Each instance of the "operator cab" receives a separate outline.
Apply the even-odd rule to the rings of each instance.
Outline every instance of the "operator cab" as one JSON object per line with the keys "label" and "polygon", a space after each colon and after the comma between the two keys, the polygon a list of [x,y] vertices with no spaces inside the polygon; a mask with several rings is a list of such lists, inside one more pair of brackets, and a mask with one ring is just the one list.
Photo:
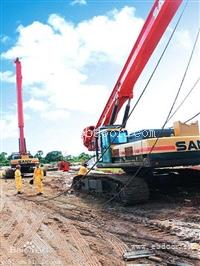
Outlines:
{"label": "operator cab", "polygon": [[106,163],[112,163],[112,154],[111,149],[113,145],[123,144],[128,142],[128,134],[127,130],[121,128],[121,126],[111,125],[108,126],[100,128],[98,134],[98,144],[100,151],[101,155],[102,153],[102,158],[101,162]]}
{"label": "operator cab", "polygon": [[16,152],[15,152],[11,154],[11,160],[14,160],[22,158],[21,157],[20,153]]}
{"label": "operator cab", "polygon": [[[13,160],[22,159],[23,155],[22,155],[18,152],[13,152],[11,155],[11,160]],[[30,158],[34,158],[33,155],[32,156],[30,152],[26,152],[28,153],[25,155],[24,155],[27,159],[27,157]]]}

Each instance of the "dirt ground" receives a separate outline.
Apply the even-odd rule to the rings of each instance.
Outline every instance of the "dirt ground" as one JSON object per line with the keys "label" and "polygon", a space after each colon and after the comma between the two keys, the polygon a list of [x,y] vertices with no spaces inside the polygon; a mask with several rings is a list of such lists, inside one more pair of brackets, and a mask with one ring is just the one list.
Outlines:
{"label": "dirt ground", "polygon": [[[16,195],[14,180],[7,180],[1,179],[0,232],[1,242],[0,253],[0,265],[53,265],[73,265],[88,266],[103,265],[108,266],[113,265],[200,265],[200,182],[192,186],[178,185],[176,189],[156,188],[149,202],[132,207],[124,207],[115,202],[105,203],[106,199],[96,198],[91,195],[64,194],[49,201],[48,199],[67,189],[71,185],[72,174],[59,172],[49,172],[44,182],[45,192],[43,196],[36,196],[36,190],[29,184],[30,178],[23,179],[23,195]],[[125,251],[135,251],[147,249],[154,253],[153,258],[140,258],[127,262],[122,258]]]}

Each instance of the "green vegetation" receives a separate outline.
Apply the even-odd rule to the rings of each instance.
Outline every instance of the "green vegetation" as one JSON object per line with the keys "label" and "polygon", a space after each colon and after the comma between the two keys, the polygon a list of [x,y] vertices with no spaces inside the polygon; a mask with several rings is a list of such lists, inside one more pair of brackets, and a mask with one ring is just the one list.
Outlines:
{"label": "green vegetation", "polygon": [[65,157],[65,160],[71,162],[82,162],[87,161],[92,158],[92,156],[83,152],[82,154],[81,152],[81,154],[77,156],[73,156],[69,155]]}
{"label": "green vegetation", "polygon": [[[69,155],[65,156],[63,155],[61,151],[52,151],[46,154],[46,156],[43,156],[43,152],[44,151],[40,150],[33,156],[39,159],[42,164],[49,163],[55,163],[62,160],[67,161],[71,163],[83,162],[87,161],[93,157],[93,156],[83,152],[80,154],[76,156]],[[2,152],[1,154],[0,152],[0,167],[3,166],[8,166],[11,158],[11,155],[9,156],[8,157],[6,152]],[[99,168],[98,170],[103,172],[108,173],[118,174],[123,173],[123,170],[119,168]]]}
{"label": "green vegetation", "polygon": [[[43,156],[43,152],[44,151],[40,150],[33,156],[39,159],[42,164],[49,163],[57,162],[62,160],[67,161],[71,163],[79,162],[83,162],[89,160],[92,156],[83,152],[77,156],[74,156],[70,155],[64,156],[61,151],[52,151],[46,154],[46,156]],[[1,154],[0,152],[0,167],[3,166],[8,166],[11,158],[11,155],[9,156],[8,157],[6,152],[2,152]]]}
{"label": "green vegetation", "polygon": [[0,155],[0,167],[3,166],[8,166],[9,164],[9,160],[7,156],[7,153],[5,152],[1,152]]}
{"label": "green vegetation", "polygon": [[42,158],[43,152],[44,151],[41,150],[37,151],[37,153],[33,156],[39,159],[40,161]]}
{"label": "green vegetation", "polygon": [[42,157],[38,157],[42,163],[48,163],[62,161],[62,160],[67,161],[73,163],[77,162],[81,162],[89,160],[92,156],[83,152],[84,153],[79,154],[78,156],[74,156],[70,155],[64,156],[63,155],[61,151],[52,151],[48,153],[47,154],[44,158]]}
{"label": "green vegetation", "polygon": [[[64,156],[63,156],[61,151],[52,151],[48,153],[47,154],[45,158],[45,162],[47,163],[56,162],[60,161],[64,159]],[[40,160],[42,159],[41,157]]]}

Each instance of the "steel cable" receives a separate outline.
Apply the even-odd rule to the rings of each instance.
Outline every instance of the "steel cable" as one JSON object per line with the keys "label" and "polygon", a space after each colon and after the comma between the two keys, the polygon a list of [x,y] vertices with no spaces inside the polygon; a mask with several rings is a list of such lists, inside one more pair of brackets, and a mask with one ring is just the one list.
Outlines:
{"label": "steel cable", "polygon": [[[188,1],[187,1],[182,12],[181,13],[173,31],[172,32],[168,41],[152,73],[145,86],[136,103],[132,109],[131,110],[127,118],[124,123],[125,125],[126,123],[132,114],[147,88],[151,80],[155,73],[155,72],[159,65],[166,51],[166,50],[170,43],[175,32],[184,13],[187,5],[188,3]],[[69,188],[54,196],[46,199],[40,200],[32,200],[25,197],[19,196],[21,198],[28,201],[37,202],[39,203],[49,201],[61,196],[67,193],[71,190],[71,187],[69,187]],[[137,170],[133,177],[132,175],[129,181],[124,185],[120,191],[116,193],[116,194],[103,204],[104,205],[111,201],[118,196],[121,190],[129,184],[132,179],[136,177],[143,167],[143,165],[141,165]],[[82,177],[85,178],[100,161],[103,157],[103,155],[107,152],[110,147],[111,146],[108,146],[101,155],[98,159],[92,166],[88,171],[85,176]],[[148,154],[149,156],[153,150],[159,138],[157,138],[154,145]],[[122,131],[124,126],[122,124],[119,128],[119,132]],[[173,108],[171,108],[167,118],[168,118]],[[115,139],[117,136],[116,134]]]}

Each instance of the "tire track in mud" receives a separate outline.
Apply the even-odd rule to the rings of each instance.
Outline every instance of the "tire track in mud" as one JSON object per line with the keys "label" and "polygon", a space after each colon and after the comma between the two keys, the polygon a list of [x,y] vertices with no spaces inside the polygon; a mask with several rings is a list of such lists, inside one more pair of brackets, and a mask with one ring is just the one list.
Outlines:
{"label": "tire track in mud", "polygon": [[[54,214],[53,216],[49,218],[50,222],[47,222],[48,228],[45,226],[42,227],[47,230],[42,230],[41,234],[51,242],[54,247],[59,248],[58,252],[59,250],[60,255],[64,256],[66,260],[70,262],[66,265],[85,265],[83,266],[92,265],[101,265],[93,252],[89,247],[88,244],[83,237],[78,231],[70,222],[68,219],[64,218],[58,214]],[[52,240],[52,232],[54,236]]]}
{"label": "tire track in mud", "polygon": [[4,266],[13,265],[18,265],[19,261],[23,262],[24,264],[25,260],[26,262],[24,254],[18,251],[20,250],[16,249],[12,246],[10,244],[4,237],[4,236],[1,232],[0,234],[0,240],[1,238],[0,245],[0,265],[6,265]]}
{"label": "tire track in mud", "polygon": [[66,242],[66,239],[64,235],[59,234],[59,232],[54,228],[50,225],[43,224],[39,233],[40,237],[46,240],[53,249],[56,249],[57,253],[57,255],[61,260],[64,265],[65,262],[65,264],[74,266],[77,265],[76,254],[76,250],[74,251],[75,248],[69,243]]}
{"label": "tire track in mud", "polygon": [[[118,224],[118,231],[115,230],[116,227],[112,228],[111,225],[107,226],[104,225],[104,235],[108,235],[107,239],[109,240],[111,235],[118,236],[115,238],[119,239],[118,243],[127,243],[127,246],[125,245],[120,249],[118,254],[121,258],[125,250],[132,249],[134,250],[148,248],[154,251],[160,257],[166,260],[169,255],[170,254],[174,256],[179,256],[179,258],[184,258],[197,261],[200,259],[199,255],[194,251],[189,250],[189,251],[180,248],[185,245],[175,237],[173,239],[164,233],[159,230],[158,232],[149,228],[147,229],[141,226],[140,228],[135,224],[131,227],[126,224],[121,224],[121,228]],[[137,226],[137,231],[133,228]]]}
{"label": "tire track in mud", "polygon": [[[123,217],[124,222],[121,229],[117,226],[120,232],[117,232],[118,236],[126,242],[131,242],[131,238],[137,239],[146,244],[151,248],[155,246],[162,247],[156,251],[164,252],[164,251],[180,257],[192,259],[200,262],[200,247],[198,243],[200,235],[200,231],[194,233],[192,227],[190,232],[193,236],[188,242],[188,227],[185,232],[184,226],[189,227],[191,226],[191,224],[174,221],[170,221],[152,220],[146,217],[132,216],[131,217],[126,214]],[[195,228],[200,226],[196,225],[195,224]],[[181,225],[178,228],[177,225]],[[123,231],[125,228],[126,232]],[[107,229],[110,230],[110,228]]]}
{"label": "tire track in mud", "polygon": [[73,242],[78,249],[82,256],[85,260],[85,264],[83,265],[94,266],[99,266],[101,265],[96,257],[91,250],[88,243],[76,228],[75,226],[71,225],[69,225],[69,228],[70,236]]}
{"label": "tire track in mud", "polygon": [[109,234],[107,234],[107,240],[113,247],[116,253],[119,257],[121,257],[123,253],[124,253],[127,248],[127,247],[120,239],[113,235]]}
{"label": "tire track in mud", "polygon": [[[48,254],[48,260],[50,260],[53,265],[66,265],[66,260],[62,261],[61,259],[64,253],[58,251],[60,248],[60,237],[61,233],[57,230],[52,232],[54,236],[58,235],[56,242],[54,237],[51,243],[52,245],[48,242],[49,238],[47,233],[45,236],[47,237],[42,238],[37,233],[41,231],[41,227],[43,224],[46,217],[52,214],[52,210],[45,207],[45,216],[41,211],[37,212],[38,206],[34,203],[27,207],[32,211],[27,211],[23,205],[24,201],[20,201],[15,205],[9,200],[7,201],[9,210],[11,210],[10,217],[11,215],[10,227],[7,231],[7,243],[6,247],[10,246],[19,248],[21,252],[22,258],[24,254],[29,262],[38,264],[44,262]],[[88,244],[79,232],[74,226],[70,224],[68,219],[67,225],[69,233],[68,239],[69,239],[71,245],[70,249],[68,244],[61,248],[61,251],[64,251],[64,247],[67,249],[71,250],[74,249],[73,253],[71,255],[71,261],[69,261],[68,265],[72,265],[72,258],[76,258],[73,265],[84,265],[97,266],[101,265],[93,252],[90,248]],[[32,212],[35,207],[37,216]],[[8,257],[4,257],[4,260],[8,261]],[[58,223],[58,221],[54,221],[54,225]],[[56,249],[51,246],[56,246]],[[14,220],[12,216],[15,216]],[[46,254],[43,254],[45,250]]]}
{"label": "tire track in mud", "polygon": [[[75,265],[83,265],[88,266],[86,265],[93,266],[97,266],[101,265],[93,252],[90,248],[87,242],[84,238],[75,227],[70,222],[70,220],[65,218],[61,223],[61,219],[64,218],[59,214],[60,218],[55,218],[55,215],[54,217],[55,223],[59,225],[59,230],[62,223],[62,231],[65,231],[65,237],[67,232],[68,242],[68,246],[64,241],[63,244],[65,243],[66,249],[69,248],[69,242],[71,246],[70,250],[74,249],[75,246],[78,251],[78,253],[75,249],[72,255],[71,253],[71,259],[73,263],[73,260]],[[62,232],[60,234],[58,230],[54,229],[53,231],[56,236],[57,234],[60,236]],[[59,239],[56,239],[57,247],[59,246],[60,248],[60,243]],[[74,258],[76,258],[75,262]],[[54,230],[56,231],[55,233]],[[79,264],[76,263],[78,262]]]}
{"label": "tire track in mud", "polygon": [[[101,262],[105,260],[104,250],[99,252],[98,256],[96,256],[88,241],[86,235],[94,238],[98,240],[98,236],[101,236],[101,241],[103,245],[103,249],[107,249],[108,243],[110,250],[114,256],[113,261],[115,261],[115,265],[124,265],[124,262],[122,260],[122,254],[125,250],[126,246],[121,240],[112,234],[103,231],[96,227],[97,226],[92,225],[93,229],[92,235],[90,229],[88,232],[88,227],[90,227],[90,223],[84,221],[86,217],[81,217],[82,212],[75,207],[73,211],[72,206],[69,206],[69,209],[64,208],[64,213],[59,203],[59,207],[53,202],[50,204],[47,202],[41,204],[49,209],[49,208],[54,211],[54,216],[59,217],[57,222],[62,221],[62,231],[63,229],[66,235],[66,231],[70,233],[70,238],[69,242],[73,243],[82,255],[82,260],[86,261],[85,265],[102,265]],[[87,221],[91,219],[90,215],[91,209],[87,208],[85,209],[83,214],[87,216]],[[85,234],[86,231],[89,234]],[[65,203],[62,201],[63,205]]]}
{"label": "tire track in mud", "polygon": [[123,253],[127,248],[126,244],[119,239],[119,238],[112,234],[108,232],[104,231],[104,228],[99,228],[96,226],[87,222],[83,222],[83,221],[80,222],[71,220],[71,222],[80,233],[86,239],[89,244],[90,248],[95,251],[98,256],[102,262],[103,266],[104,265],[103,260],[104,262],[105,257],[108,258],[113,261],[113,265],[124,265],[124,263],[122,260],[122,255]]}
{"label": "tire track in mud", "polygon": [[[109,232],[115,235],[125,243],[132,243],[132,247],[134,246],[143,248],[145,246],[151,249],[157,245],[157,250],[154,249],[159,256],[167,261],[169,254],[172,255],[172,260],[177,257],[188,260],[188,264],[191,260],[194,265],[200,265],[200,246],[197,245],[199,238],[200,232],[196,232],[195,237],[191,238],[192,242],[187,241],[187,237],[188,231],[187,231],[182,234],[180,232],[183,228],[185,224],[181,224],[181,228],[178,228],[178,232],[176,226],[171,228],[170,230],[168,226],[163,226],[163,221],[157,221],[157,223],[153,220],[148,220],[143,216],[138,219],[128,219],[128,226],[122,218],[122,225],[120,219],[115,227],[113,223],[106,228],[104,223],[104,229]],[[106,217],[107,221],[114,220],[115,215],[113,219]],[[193,228],[191,227],[191,231],[193,235]],[[125,233],[124,229],[129,229]],[[132,225],[129,227],[130,221]],[[106,222],[107,225],[110,222]],[[185,226],[188,227],[188,224]],[[196,228],[196,224],[194,227]]]}
{"label": "tire track in mud", "polygon": [[15,217],[15,219],[14,225],[12,222],[12,227],[8,229],[12,229],[6,234],[8,235],[7,240],[10,244],[14,246],[18,246],[20,248],[28,241],[30,241],[35,234],[36,234],[42,223],[45,217],[44,213],[40,212],[36,215],[29,211],[27,216],[27,211],[23,208],[19,206],[19,201],[18,203],[14,205],[10,200],[7,200],[8,206],[11,211],[11,213],[13,209],[14,211],[11,216]]}
{"label": "tire track in mud", "polygon": [[[3,197],[4,197],[3,190],[1,190],[1,200],[3,200],[4,204],[1,205],[0,218],[1,218],[0,229],[0,265],[17,265],[17,262],[20,260],[24,260],[24,258],[23,254],[18,254],[17,250],[14,250],[10,244],[7,239],[7,235],[8,236],[10,231],[12,231],[13,226],[16,222],[16,219],[12,218],[14,217],[11,217],[12,214],[7,206],[7,202],[6,201]],[[12,257],[12,258],[9,257],[13,256]]]}
{"label": "tire track in mud", "polygon": [[[42,203],[30,202],[20,199],[17,204],[12,206],[16,211],[11,214],[14,215],[24,208],[25,210],[24,215],[27,227],[24,228],[26,234],[17,239],[16,245],[22,246],[27,239],[31,239],[32,244],[39,250],[46,251],[33,254],[24,254],[29,258],[33,260],[38,264],[46,259],[50,260],[56,265],[109,265],[125,265],[122,259],[122,253],[130,247],[135,245],[148,247],[151,249],[154,244],[173,246],[171,245],[175,244],[180,248],[176,250],[170,249],[161,249],[155,250],[156,254],[164,260],[168,258],[175,259],[184,259],[184,262],[193,263],[193,265],[200,265],[198,250],[192,250],[192,246],[187,250],[181,250],[181,244],[198,244],[199,238],[198,233],[199,225],[180,221],[173,219],[169,220],[149,218],[150,210],[143,210],[138,206],[138,211],[130,212],[126,211],[121,208],[115,207],[111,211],[109,208],[103,209],[98,204],[96,205],[81,201],[79,202],[74,196],[66,197],[62,197],[53,201]],[[28,235],[28,226],[33,225],[35,233],[32,237]],[[39,220],[37,219],[44,214],[40,227],[36,222],[34,226],[34,219]],[[198,230],[192,235],[190,239],[185,238],[194,230]],[[10,224],[16,221],[11,217]],[[150,263],[149,259],[143,262]],[[5,217],[10,214],[5,212]],[[171,216],[173,215],[171,209]],[[9,199],[14,200],[12,197]]]}
{"label": "tire track in mud", "polygon": [[168,220],[169,219],[161,220],[152,219],[141,217],[135,216],[134,218],[132,217],[123,216],[123,218],[127,221],[133,221],[138,224],[138,223],[142,224],[147,228],[151,228],[149,229],[164,233],[167,235],[171,236],[175,236],[181,240],[182,241],[188,241],[198,243],[196,244],[200,243],[200,225],[193,223],[186,222],[182,221],[177,221],[176,219],[172,219]]}
{"label": "tire track in mud", "polygon": [[[84,265],[88,265],[95,266],[102,265],[99,260],[97,256],[91,247],[93,242],[90,238],[88,242],[88,237],[93,237],[97,241],[102,240],[104,245],[106,244],[104,243],[109,243],[115,256],[118,255],[120,259],[122,254],[121,252],[125,250],[125,245],[118,239],[113,235],[105,233],[93,226],[93,232],[89,229],[87,228],[91,226],[87,223],[81,222],[80,224],[77,222],[75,223],[67,218],[63,217],[60,213],[56,213],[56,217],[59,217],[58,220],[59,228],[65,233],[65,237],[67,235],[68,242],[74,244],[72,245],[77,247],[81,252],[82,253],[78,254],[82,256],[82,262],[85,261]],[[121,259],[119,260],[118,261],[115,257],[115,265],[121,265]],[[98,253],[102,259],[103,260],[102,252]]]}
{"label": "tire track in mud", "polygon": [[37,263],[39,265],[53,265],[51,266],[58,265],[66,265],[62,262],[62,258],[59,256],[58,255],[56,250],[44,239],[37,233],[33,238],[31,242],[32,244],[35,248],[34,252],[30,252],[30,256],[32,260],[34,259]]}
{"label": "tire track in mud", "polygon": [[[122,243],[139,242],[140,245],[143,244],[151,249],[156,243],[158,247],[168,247],[166,248],[161,248],[155,251],[162,257],[166,259],[168,253],[176,257],[192,260],[196,265],[200,259],[200,255],[199,251],[195,249],[191,249],[192,247],[190,242],[186,241],[184,237],[180,233],[176,232],[176,227],[172,227],[169,231],[169,226],[162,221],[158,220],[151,220],[146,217],[142,216],[138,216],[129,218],[125,217],[120,217],[115,213],[111,215],[110,212],[102,214],[102,211],[97,210],[97,216],[96,218],[93,212],[92,215],[88,217],[88,208],[84,211],[84,207],[82,211],[83,212],[75,210],[75,214],[73,214],[71,209],[70,212],[69,219],[73,220],[77,222],[78,221],[77,214],[81,215],[79,222],[83,225],[84,220],[88,222],[90,219],[90,224],[92,224],[97,228],[104,227],[104,232],[116,236],[120,239]],[[67,216],[68,210],[64,209],[66,210],[58,213],[62,215]],[[109,221],[112,221],[114,217],[119,219],[117,220],[116,225],[115,222],[110,223]],[[96,222],[99,217],[102,217],[98,225]],[[130,222],[135,225],[130,226]],[[191,225],[186,224],[186,227],[191,226]],[[183,227],[184,223],[179,226]],[[199,239],[193,238],[194,241]],[[136,230],[135,227],[139,227]],[[198,231],[198,224],[197,226],[196,225]],[[84,217],[85,214],[87,217]],[[191,227],[191,231],[193,230]]]}
{"label": "tire track in mud", "polygon": [[0,231],[2,234],[9,235],[10,233],[17,224],[17,220],[19,220],[21,216],[21,212],[20,214],[17,210],[16,212],[15,206],[11,205],[13,206],[8,205],[11,203],[7,197],[6,200],[6,205],[5,203],[4,207],[0,213],[1,215],[1,221],[5,220],[5,219],[7,220],[0,224]]}
{"label": "tire track in mud", "polygon": [[[82,250],[87,252],[88,253],[87,258],[90,258],[91,254],[92,253],[93,253],[90,264],[87,263],[86,265],[104,265],[103,261],[105,260],[105,257],[110,258],[113,262],[112,266],[113,265],[124,265],[121,258],[126,246],[123,242],[113,235],[110,234],[102,231],[102,229],[99,229],[94,226],[87,223],[81,222],[80,223],[71,221],[70,224],[70,228],[69,232],[70,232],[75,240],[76,246],[78,245]],[[94,259],[94,249],[96,255],[100,259]],[[83,240],[81,244],[79,241],[80,237]]]}
{"label": "tire track in mud", "polygon": [[[41,260],[41,253],[36,251],[38,251],[39,243],[40,242],[36,241],[38,239],[37,232],[41,225],[45,217],[45,215],[40,212],[36,215],[30,211],[28,211],[22,205],[21,207],[22,202],[18,201],[17,203],[13,204],[12,198],[5,197],[7,205],[7,209],[10,213],[9,214],[10,218],[6,224],[1,228],[1,243],[4,248],[6,252],[5,251],[6,256],[3,256],[2,260],[5,265],[18,265],[19,261],[24,265],[28,265],[37,262],[38,264]],[[56,254],[54,254],[53,260]],[[37,259],[38,256],[40,259]]]}

